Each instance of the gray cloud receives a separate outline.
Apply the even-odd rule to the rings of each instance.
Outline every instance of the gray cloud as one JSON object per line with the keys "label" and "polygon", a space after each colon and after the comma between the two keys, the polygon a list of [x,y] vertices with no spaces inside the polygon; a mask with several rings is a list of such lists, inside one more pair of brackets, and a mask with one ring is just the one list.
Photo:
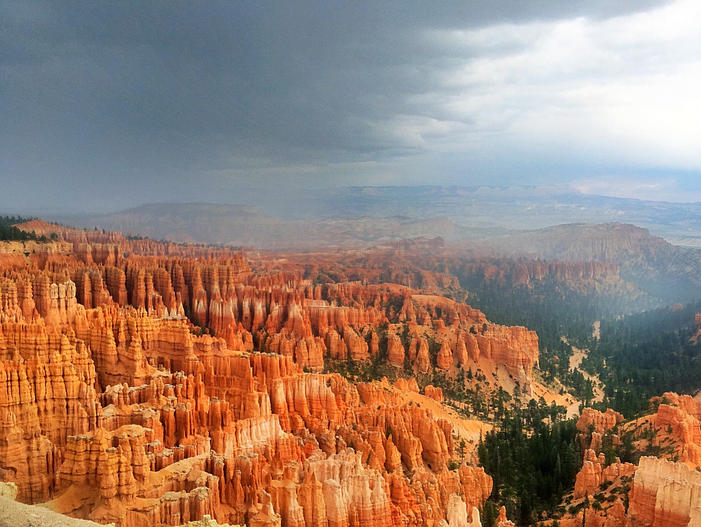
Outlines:
{"label": "gray cloud", "polygon": [[[19,0],[0,6],[0,109],[5,124],[0,128],[0,173],[5,191],[0,196],[0,208],[77,207],[114,209],[146,201],[201,199],[235,201],[246,188],[379,182],[399,183],[429,181],[484,182],[494,178],[521,180],[524,175],[508,176],[524,166],[533,181],[554,179],[549,167],[585,172],[580,155],[572,162],[562,159],[562,152],[537,148],[509,137],[511,125],[528,125],[523,113],[544,105],[548,81],[561,88],[564,77],[579,78],[587,72],[552,72],[552,79],[536,78],[540,88],[529,94],[527,79],[496,81],[488,75],[526,74],[508,60],[538,56],[537,31],[547,31],[560,20],[584,20],[593,28],[607,27],[607,21],[630,18],[662,4],[655,2],[521,2],[279,2],[220,1],[205,7],[191,2],[28,2]],[[603,153],[615,167],[621,160]],[[469,71],[487,64],[487,73]]]}

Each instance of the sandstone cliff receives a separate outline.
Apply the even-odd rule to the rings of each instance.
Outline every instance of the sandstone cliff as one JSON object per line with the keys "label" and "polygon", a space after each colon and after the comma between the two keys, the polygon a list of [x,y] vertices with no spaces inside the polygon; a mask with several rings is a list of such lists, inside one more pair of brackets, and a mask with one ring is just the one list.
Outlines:
{"label": "sandstone cliff", "polygon": [[627,525],[631,527],[686,527],[698,525],[701,520],[701,473],[691,469],[684,463],[676,463],[661,459],[649,457],[643,457],[636,472],[631,491]]}

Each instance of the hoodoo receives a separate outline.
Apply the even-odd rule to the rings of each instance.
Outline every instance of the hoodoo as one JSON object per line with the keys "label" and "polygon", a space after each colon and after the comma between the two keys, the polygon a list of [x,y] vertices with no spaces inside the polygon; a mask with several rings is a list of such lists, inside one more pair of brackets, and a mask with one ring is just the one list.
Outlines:
{"label": "hoodoo", "polygon": [[453,377],[466,368],[501,368],[527,387],[538,356],[538,339],[532,331],[490,324],[482,313],[462,304],[395,285],[347,283],[314,284],[294,270],[264,274],[251,268],[242,253],[221,249],[172,246],[143,240],[130,241],[118,234],[71,230],[35,221],[21,227],[60,235],[58,253],[37,249],[26,255],[23,267],[10,260],[0,270],[0,427],[0,479],[16,484],[18,501],[36,503],[72,516],[125,527],[140,525],[178,525],[208,518],[230,524],[306,526],[480,525],[478,511],[492,492],[492,479],[480,468],[473,466],[463,443],[458,454],[457,432],[446,409],[436,414],[431,405],[443,402],[442,388],[429,385],[404,392],[375,381],[358,382],[335,373],[323,373],[331,363],[382,367],[424,375],[436,368]]}

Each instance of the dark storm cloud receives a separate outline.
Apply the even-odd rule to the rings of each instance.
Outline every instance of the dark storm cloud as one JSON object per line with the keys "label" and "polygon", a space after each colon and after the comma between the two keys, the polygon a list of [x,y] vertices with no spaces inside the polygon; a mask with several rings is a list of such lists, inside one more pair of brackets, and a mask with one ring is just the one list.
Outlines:
{"label": "dark storm cloud", "polygon": [[596,21],[649,9],[658,2],[522,2],[245,2],[233,1],[206,4],[195,2],[3,2],[0,14],[0,107],[4,124],[0,130],[0,168],[5,189],[0,207],[49,205],[59,192],[65,204],[116,208],[145,200],[234,199],[236,184],[250,183],[253,176],[267,177],[265,185],[302,173],[301,180],[318,183],[329,178],[347,184],[362,176],[363,163],[379,163],[391,170],[393,161],[431,152],[432,140],[473,125],[472,115],[453,115],[435,99],[456,89],[446,85],[444,75],[472,58],[488,60],[519,49],[519,41],[461,45],[429,37],[502,24],[515,25],[580,17]]}

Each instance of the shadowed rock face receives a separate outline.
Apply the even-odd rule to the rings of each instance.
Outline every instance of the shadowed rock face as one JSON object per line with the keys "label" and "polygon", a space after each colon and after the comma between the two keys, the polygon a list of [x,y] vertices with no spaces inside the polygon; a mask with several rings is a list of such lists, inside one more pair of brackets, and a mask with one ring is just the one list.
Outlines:
{"label": "shadowed rock face", "polygon": [[[262,264],[252,268],[242,253],[223,249],[174,246],[143,240],[130,240],[113,233],[67,230],[60,241],[0,261],[0,479],[16,483],[20,502],[48,502],[52,509],[88,519],[120,525],[177,525],[209,516],[220,522],[291,526],[430,525],[445,520],[451,525],[480,525],[474,507],[481,507],[492,490],[492,480],[481,468],[464,464],[453,470],[447,468],[456,453],[451,423],[418,404],[409,404],[381,382],[354,384],[337,373],[321,373],[328,360],[363,361],[375,358],[418,372],[437,367],[449,373],[478,360],[500,365],[527,386],[538,355],[537,335],[527,330],[490,324],[481,312],[451,300],[394,284],[363,285],[358,282],[315,284],[294,271],[268,272]],[[442,390],[429,386],[417,401],[442,401]]]}

